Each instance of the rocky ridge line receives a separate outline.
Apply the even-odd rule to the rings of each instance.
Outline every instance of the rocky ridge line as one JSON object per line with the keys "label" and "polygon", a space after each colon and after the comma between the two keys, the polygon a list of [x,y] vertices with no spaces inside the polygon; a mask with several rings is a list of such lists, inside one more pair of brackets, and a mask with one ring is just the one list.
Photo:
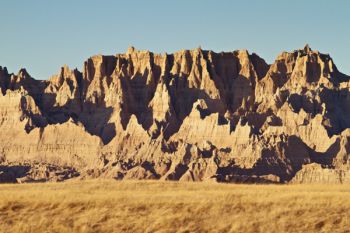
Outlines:
{"label": "rocky ridge line", "polygon": [[47,166],[68,167],[80,174],[80,178],[101,177],[121,179],[153,179],[197,181],[212,180],[227,182],[269,182],[276,183],[295,182],[318,182],[349,183],[349,167],[348,143],[350,123],[350,97],[349,93],[350,77],[338,71],[331,57],[305,46],[305,48],[280,54],[272,65],[268,65],[262,58],[245,50],[217,53],[200,49],[178,51],[173,54],[155,54],[148,51],[139,51],[131,47],[126,53],[113,56],[96,55],[84,62],[83,71],[71,70],[66,66],[62,67],[59,73],[46,80],[35,80],[22,68],[17,75],[8,73],[7,69],[0,67],[0,159],[5,163],[47,164]]}

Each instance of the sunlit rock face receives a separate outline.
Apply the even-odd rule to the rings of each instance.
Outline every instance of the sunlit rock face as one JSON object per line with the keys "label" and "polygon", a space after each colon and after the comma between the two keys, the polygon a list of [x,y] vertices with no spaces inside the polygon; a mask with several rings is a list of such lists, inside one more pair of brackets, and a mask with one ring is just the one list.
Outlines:
{"label": "sunlit rock face", "polygon": [[[7,164],[33,164],[33,169],[40,167],[50,167],[55,171],[74,171],[72,175],[62,177],[107,177],[119,179],[155,179],[193,181],[252,182],[276,183],[295,182],[321,182],[346,183],[350,180],[340,176],[350,170],[349,160],[350,114],[349,76],[340,73],[329,55],[323,54],[307,46],[303,49],[281,53],[273,64],[269,65],[260,57],[245,50],[217,53],[200,49],[178,51],[173,54],[156,54],[131,48],[126,53],[113,56],[95,55],[84,62],[82,71],[63,66],[58,73],[47,80],[35,80],[23,68],[16,74],[10,74],[6,68],[0,67],[0,163],[0,173],[5,176]],[[50,176],[45,180],[56,180]]]}

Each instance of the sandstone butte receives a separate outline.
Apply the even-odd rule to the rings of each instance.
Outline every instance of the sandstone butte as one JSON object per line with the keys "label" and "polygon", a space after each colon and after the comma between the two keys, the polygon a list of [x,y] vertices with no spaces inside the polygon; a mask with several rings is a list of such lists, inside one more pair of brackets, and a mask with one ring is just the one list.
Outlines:
{"label": "sandstone butte", "polygon": [[113,56],[96,55],[84,62],[82,73],[78,69],[71,70],[65,65],[58,73],[47,80],[35,80],[23,68],[16,74],[9,74],[6,68],[0,67],[0,182],[60,181],[71,178],[80,179],[96,178],[177,180],[184,181],[205,181],[263,183],[350,183],[349,139],[350,135],[350,77],[338,71],[331,57],[305,46],[303,49],[281,53],[271,66],[256,54],[250,54],[245,50],[217,53],[200,49],[178,51],[173,54],[157,54],[147,51],[139,51],[131,47],[126,53]]}

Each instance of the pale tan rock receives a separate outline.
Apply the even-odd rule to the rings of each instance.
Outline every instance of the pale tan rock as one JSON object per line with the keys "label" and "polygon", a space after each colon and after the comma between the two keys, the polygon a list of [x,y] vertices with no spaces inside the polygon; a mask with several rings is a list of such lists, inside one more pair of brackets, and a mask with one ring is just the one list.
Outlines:
{"label": "pale tan rock", "polygon": [[298,171],[294,178],[291,181],[291,183],[303,183],[324,184],[349,184],[350,182],[350,174],[349,170],[323,168],[318,164],[307,164],[309,165],[304,165],[302,169]]}
{"label": "pale tan rock", "polygon": [[[16,74],[9,74],[7,69],[0,67],[0,162],[38,161],[60,167],[67,166],[72,167],[80,173],[80,178],[99,177],[122,179],[153,179],[195,181],[261,182],[284,183],[293,179],[297,182],[332,181],[339,180],[338,171],[347,172],[350,168],[349,148],[350,108],[350,77],[339,72],[330,56],[313,50],[308,45],[302,49],[281,53],[273,64],[269,65],[260,57],[245,50],[218,53],[198,49],[178,51],[173,54],[156,54],[130,47],[126,53],[108,56],[100,55],[92,56],[84,63],[82,72],[63,66],[58,73],[47,80],[34,80],[24,68]],[[328,169],[307,168],[311,162]]]}

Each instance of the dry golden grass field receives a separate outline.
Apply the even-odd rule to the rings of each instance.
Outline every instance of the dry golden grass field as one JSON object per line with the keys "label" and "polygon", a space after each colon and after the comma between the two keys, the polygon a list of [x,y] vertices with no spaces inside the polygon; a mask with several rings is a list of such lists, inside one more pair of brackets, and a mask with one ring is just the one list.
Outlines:
{"label": "dry golden grass field", "polygon": [[178,232],[350,232],[350,186],[308,185],[244,185],[232,184],[143,181],[121,181],[96,180],[92,181],[75,181],[59,183],[0,185],[0,232],[7,232]]}

